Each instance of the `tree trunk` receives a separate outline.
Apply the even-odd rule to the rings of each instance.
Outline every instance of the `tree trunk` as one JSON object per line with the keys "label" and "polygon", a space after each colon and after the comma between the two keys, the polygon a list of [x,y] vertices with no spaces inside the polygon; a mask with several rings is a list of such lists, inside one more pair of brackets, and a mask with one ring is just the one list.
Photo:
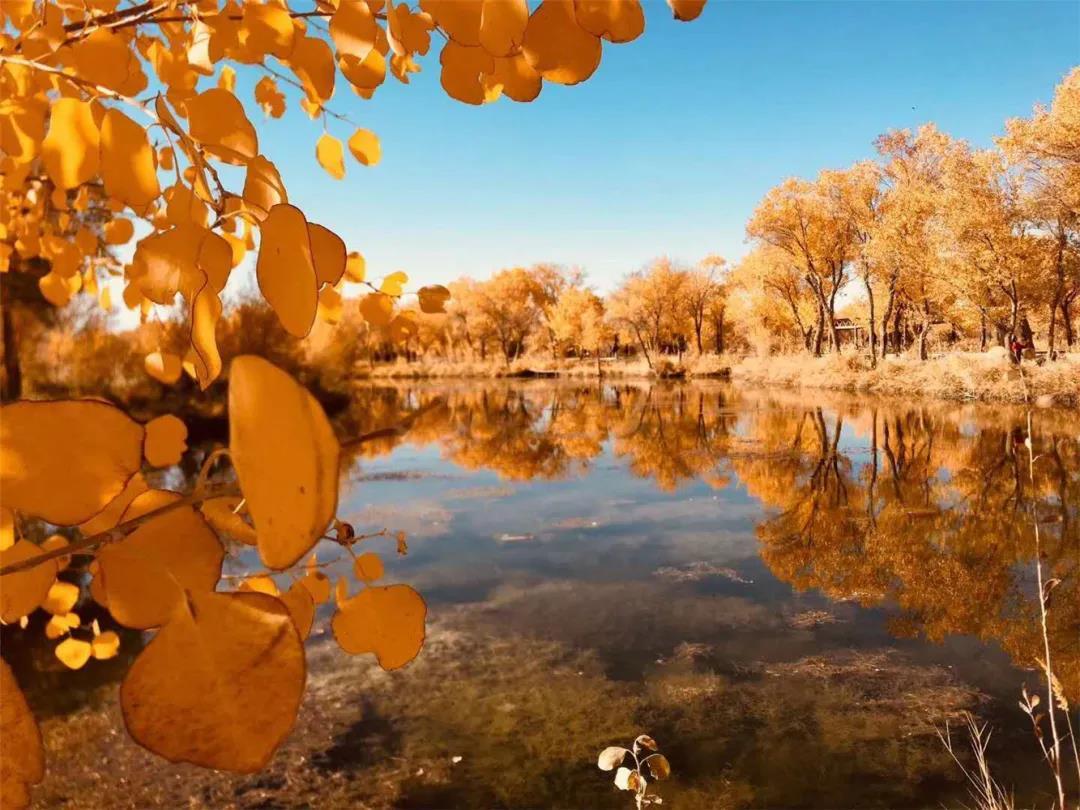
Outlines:
{"label": "tree trunk", "polygon": [[20,398],[22,391],[22,379],[17,337],[14,322],[14,308],[10,301],[0,304],[2,312],[2,331],[4,376],[2,390],[0,390],[0,400],[8,401]]}
{"label": "tree trunk", "polygon": [[833,350],[837,353],[841,353],[841,347],[839,339],[839,333],[836,326],[835,307],[836,289],[834,289],[828,301],[828,317]]}
{"label": "tree trunk", "polygon": [[980,312],[980,351],[985,352],[987,348],[988,332],[985,312]]}
{"label": "tree trunk", "polygon": [[919,334],[919,353],[920,361],[926,361],[928,358],[927,342],[931,325],[931,319],[928,301],[924,300],[923,305],[923,315],[921,327]]}
{"label": "tree trunk", "polygon": [[[895,285],[890,285],[890,287],[885,310],[882,317],[881,326],[882,333],[881,338],[881,355],[883,359],[888,352],[889,342],[889,324],[893,315],[893,311],[895,306]],[[894,354],[897,350],[894,346]]]}
{"label": "tree trunk", "polygon": [[1060,305],[1062,315],[1063,327],[1065,331],[1066,344],[1071,351],[1075,340],[1075,335],[1072,322],[1071,311],[1071,304],[1075,295],[1073,292],[1064,296]]}
{"label": "tree trunk", "polygon": [[654,368],[646,343],[639,329],[635,325],[634,329],[635,333],[650,370]]}
{"label": "tree trunk", "polygon": [[1009,298],[1011,303],[1011,314],[1010,331],[1016,336],[1019,323],[1019,302],[1014,281],[1011,285],[1011,292],[1007,292]]}
{"label": "tree trunk", "polygon": [[1053,300],[1050,306],[1048,333],[1048,352],[1047,357],[1050,362],[1056,359],[1056,351],[1055,346],[1056,332],[1057,312],[1060,307],[1061,289],[1061,284],[1055,291]]}
{"label": "tree trunk", "polygon": [[822,347],[824,334],[825,318],[825,308],[819,299],[817,309],[817,326],[814,338],[814,347],[813,351],[816,358],[822,356]]}
{"label": "tree trunk", "polygon": [[876,368],[878,359],[877,348],[877,341],[875,317],[875,303],[872,286],[868,275],[863,277],[867,293],[869,308],[869,339],[870,343],[872,368]]}

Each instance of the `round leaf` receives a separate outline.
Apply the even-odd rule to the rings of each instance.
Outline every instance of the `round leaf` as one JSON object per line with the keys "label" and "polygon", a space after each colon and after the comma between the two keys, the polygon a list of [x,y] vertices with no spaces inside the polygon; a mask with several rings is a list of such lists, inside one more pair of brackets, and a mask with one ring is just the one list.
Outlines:
{"label": "round leaf", "polygon": [[425,636],[426,605],[420,594],[406,584],[381,587],[367,587],[354,597],[344,600],[332,620],[332,627],[335,637],[342,649],[351,654],[374,653],[381,667],[387,670],[400,668],[416,657],[423,645]]}
{"label": "round leaf", "polygon": [[335,514],[338,491],[339,446],[322,408],[310,394],[283,371],[255,356],[240,356],[233,361],[230,372],[229,397],[230,453],[256,532],[260,556],[267,567],[279,570],[293,565],[319,540]]}
{"label": "round leaf", "polygon": [[120,702],[127,729],[139,744],[170,761],[238,772],[256,772],[265,766],[294,723],[306,679],[304,650],[290,614],[279,599],[258,593],[205,593],[192,593],[178,603],[170,619],[138,657],[121,685]]}
{"label": "round leaf", "polygon": [[56,525],[73,525],[85,521],[100,511],[123,490],[129,478],[141,468],[143,428],[119,409],[104,402],[87,401],[18,402],[0,407],[0,486],[6,507],[44,519]]}

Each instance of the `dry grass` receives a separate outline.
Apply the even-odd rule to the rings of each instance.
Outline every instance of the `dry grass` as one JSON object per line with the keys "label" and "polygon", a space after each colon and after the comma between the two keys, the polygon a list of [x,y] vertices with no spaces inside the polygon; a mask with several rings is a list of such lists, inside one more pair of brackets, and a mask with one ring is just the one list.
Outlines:
{"label": "dry grass", "polygon": [[[357,376],[364,377],[400,379],[439,378],[490,378],[547,375],[576,378],[596,378],[599,374],[595,361],[587,360],[563,359],[556,360],[549,357],[534,356],[517,359],[508,365],[500,359],[481,361],[470,361],[422,360],[409,363],[402,361],[388,364],[357,368]],[[653,376],[644,359],[612,360],[601,364],[603,376],[645,378]]]}
{"label": "dry grass", "polygon": [[[1007,402],[1025,402],[1024,382],[1019,372],[1001,349],[984,352],[954,353],[923,362],[912,356],[891,356],[881,361],[876,369],[870,368],[868,357],[854,354],[829,355],[815,359],[804,354],[743,359],[732,367],[732,377],[737,381],[760,385],[832,389],[890,395],[920,395],[944,399]],[[1080,356],[1075,354],[1041,366],[1026,360],[1024,366],[1031,397],[1041,399],[1040,404],[1076,405],[1080,400]]]}

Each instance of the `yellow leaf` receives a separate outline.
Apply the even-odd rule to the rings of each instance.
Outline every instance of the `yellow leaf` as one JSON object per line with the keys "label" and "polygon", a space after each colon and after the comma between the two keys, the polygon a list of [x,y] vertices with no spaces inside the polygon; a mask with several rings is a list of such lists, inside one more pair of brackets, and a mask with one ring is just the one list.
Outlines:
{"label": "yellow leaf", "polygon": [[366,277],[366,263],[364,257],[358,252],[349,252],[347,258],[345,272],[349,281],[357,283],[363,282]]}
{"label": "yellow leaf", "polygon": [[189,187],[180,182],[164,191],[166,205],[166,219],[169,224],[176,225],[196,225],[204,228],[209,223],[209,208],[203,200]]}
{"label": "yellow leaf", "polygon": [[141,467],[143,428],[119,409],[104,402],[86,401],[18,402],[0,407],[0,489],[7,507],[48,521],[56,525],[73,525],[85,521],[100,511],[122,491],[128,480]]}
{"label": "yellow leaf", "polygon": [[255,530],[236,510],[242,501],[240,497],[220,497],[205,501],[201,504],[200,508],[204,516],[214,530],[232,540],[247,545],[255,546],[257,542]]}
{"label": "yellow leaf", "polygon": [[361,61],[365,60],[374,47],[379,29],[371,10],[366,0],[341,0],[329,23],[329,32],[339,57],[349,56]]}
{"label": "yellow leaf", "polygon": [[[138,629],[148,629],[166,622],[185,592],[212,592],[220,576],[224,552],[216,535],[199,513],[189,506],[179,506],[150,518],[122,540],[101,547],[97,558],[109,610],[121,625]],[[125,520],[170,504],[181,498],[177,493],[151,490],[137,497],[124,515]]]}
{"label": "yellow leaf", "polygon": [[414,13],[404,1],[395,5],[391,0],[386,13],[389,44],[397,56],[410,58],[414,54],[425,55],[430,47],[430,31],[433,26],[430,15],[419,13]]}
{"label": "yellow leaf", "polygon": [[338,235],[321,225],[309,223],[308,230],[313,260],[318,284],[334,286],[339,282],[345,271],[347,258],[345,243]]}
{"label": "yellow leaf", "polygon": [[171,414],[166,414],[152,420],[145,425],[144,455],[148,463],[154,467],[170,466],[178,463],[187,447],[187,428],[179,418]]}
{"label": "yellow leaf", "polygon": [[489,53],[494,56],[508,56],[518,51],[524,40],[524,36],[529,17],[529,12],[526,0],[484,0],[482,10],[479,34],[479,44]]}
{"label": "yellow leaf", "polygon": [[299,635],[302,641],[308,637],[315,617],[315,604],[312,596],[306,587],[300,582],[292,584],[289,590],[279,597],[288,610]]}
{"label": "yellow leaf", "polygon": [[254,89],[254,96],[257,104],[261,107],[265,114],[273,118],[279,118],[284,114],[286,106],[285,96],[279,90],[273,78],[266,76],[259,80]]}
{"label": "yellow leaf", "polygon": [[245,47],[255,55],[272,54],[280,59],[287,59],[293,51],[296,33],[296,26],[287,9],[275,4],[247,3],[244,7],[240,36],[245,42]]}
{"label": "yellow leaf", "polygon": [[423,645],[425,637],[426,604],[421,596],[408,585],[394,585],[383,587],[368,587],[342,604],[332,619],[332,626],[335,637],[342,649],[351,654],[374,653],[381,667],[387,670],[400,668],[416,657]]}
{"label": "yellow leaf", "polygon": [[275,582],[272,577],[264,575],[258,575],[245,579],[241,584],[239,590],[246,592],[254,592],[267,594],[273,596],[278,596],[280,592]]}
{"label": "yellow leaf", "polygon": [[46,639],[55,640],[69,634],[70,628],[65,616],[61,615],[54,615],[48,621],[45,628]]}
{"label": "yellow leaf", "polygon": [[334,592],[335,604],[339,606],[349,599],[349,588],[347,579],[343,576],[338,578],[338,580],[335,585]]}
{"label": "yellow leaf", "polygon": [[181,358],[177,355],[159,350],[146,355],[144,362],[144,368],[150,376],[162,383],[171,385],[178,381],[182,372]]}
{"label": "yellow leaf", "polygon": [[326,286],[321,289],[319,293],[318,316],[321,320],[329,324],[335,324],[341,321],[343,314],[343,300],[339,291],[333,287]]}
{"label": "yellow leaf", "polygon": [[54,306],[62,307],[69,303],[71,297],[81,289],[81,276],[75,275],[64,277],[57,273],[55,269],[53,271],[41,277],[38,282],[40,290],[47,301]]}
{"label": "yellow leaf", "polygon": [[67,667],[74,670],[81,669],[91,657],[92,653],[91,643],[70,637],[59,643],[55,650],[56,657]]}
{"label": "yellow leaf", "polygon": [[384,567],[381,559],[378,554],[371,552],[366,552],[356,557],[353,568],[355,576],[360,580],[369,583],[381,579],[384,573]]}
{"label": "yellow leaf", "polygon": [[339,59],[338,66],[342,73],[353,86],[354,90],[362,96],[370,98],[373,91],[385,80],[386,70],[386,58],[378,49],[372,49],[363,61],[351,56],[344,56]]}
{"label": "yellow leaf", "polygon": [[486,98],[483,83],[484,75],[494,72],[494,61],[490,53],[478,46],[472,47],[462,46],[451,40],[444,47],[440,55],[441,71],[440,80],[443,88],[451,97],[463,102],[476,105],[484,104]]}
{"label": "yellow leaf", "polygon": [[615,43],[631,42],[643,33],[645,26],[644,16],[639,0],[575,0],[576,20],[583,29],[596,36],[601,37]]}
{"label": "yellow leaf", "polygon": [[96,635],[91,642],[92,652],[93,657],[98,660],[106,660],[115,657],[118,653],[120,642],[119,636],[114,631],[106,631]]}
{"label": "yellow leaf", "polygon": [[147,86],[147,80],[135,50],[123,35],[105,28],[99,28],[70,47],[73,52],[73,66],[77,75],[86,81],[109,88],[129,96],[139,95]]}
{"label": "yellow leaf", "polygon": [[103,228],[104,239],[106,244],[113,245],[125,244],[130,241],[134,233],[134,226],[130,219],[118,218],[109,221]]}
{"label": "yellow leaf", "polygon": [[300,580],[300,584],[307,590],[316,604],[321,604],[329,601],[331,588],[329,578],[320,571],[312,571],[307,574]]}
{"label": "yellow leaf", "polygon": [[30,805],[29,786],[38,783],[43,779],[45,766],[42,739],[36,722],[7,662],[0,659],[0,739],[4,740],[3,757],[0,761],[0,794],[3,798],[4,807],[13,810],[26,807]]}
{"label": "yellow leaf", "polygon": [[229,393],[230,453],[256,531],[260,556],[267,567],[278,570],[292,566],[319,540],[335,514],[338,494],[339,445],[318,401],[287,374],[260,357],[242,355],[233,361],[230,372]]}
{"label": "yellow leaf", "polygon": [[89,228],[84,226],[79,229],[75,236],[75,244],[82,253],[87,256],[91,256],[95,254],[97,250],[97,235]]}
{"label": "yellow leaf", "polygon": [[418,298],[420,306],[422,312],[429,314],[441,313],[445,312],[445,303],[450,297],[450,292],[445,286],[439,285],[429,285],[421,288],[418,292]]}
{"label": "yellow leaf", "polygon": [[381,148],[379,140],[375,133],[366,129],[358,128],[348,141],[348,147],[355,160],[366,166],[376,166],[381,160]]}
{"label": "yellow leaf", "polygon": [[276,313],[286,331],[297,337],[304,337],[310,330],[316,314],[318,284],[312,254],[307,221],[300,210],[287,204],[279,204],[272,207],[261,226],[261,241],[256,268],[257,279],[264,297]]}
{"label": "yellow leaf", "polygon": [[50,126],[41,147],[41,157],[47,174],[59,188],[70,189],[85,183],[97,175],[99,168],[100,131],[93,114],[91,104],[74,98],[60,98],[50,107]]}
{"label": "yellow leaf", "polygon": [[137,281],[143,295],[155,303],[166,305],[172,304],[178,291],[190,299],[208,280],[216,291],[223,289],[231,269],[232,248],[220,235],[196,224],[187,223],[176,226],[165,232],[150,235],[138,241],[128,276]]}
{"label": "yellow leaf", "polygon": [[15,543],[15,517],[12,511],[6,507],[0,506],[0,552],[5,551],[12,547]]}
{"label": "yellow leaf", "polygon": [[80,592],[78,585],[62,581],[56,580],[51,585],[44,600],[41,604],[42,609],[54,615],[64,615],[70,612],[78,600]]}
{"label": "yellow leaf", "polygon": [[288,61],[304,90],[308,101],[321,104],[330,99],[333,94],[336,74],[336,70],[333,52],[323,39],[316,37],[302,37],[297,39],[293,52]]}
{"label": "yellow leaf", "polygon": [[179,603],[171,618],[134,662],[121,686],[120,701],[125,723],[133,738],[141,745],[172,762],[186,762],[205,767],[240,772],[254,772],[263,768],[290,730],[297,714],[306,676],[303,646],[288,610],[278,599],[258,593],[193,593]]}
{"label": "yellow leaf", "polygon": [[461,45],[472,47],[480,45],[480,29],[483,0],[473,0],[469,2],[460,2],[460,0],[421,0],[420,5],[421,9],[431,15],[440,28],[455,42]]}
{"label": "yellow leaf", "polygon": [[345,174],[343,147],[341,141],[327,133],[323,133],[318,140],[316,147],[316,156],[319,163],[334,179],[342,179]]}
{"label": "yellow leaf", "polygon": [[[189,130],[191,137],[225,162],[242,164],[259,154],[256,131],[245,115],[242,104],[230,91],[219,88],[212,88],[186,100],[189,122]],[[250,4],[245,8],[253,8]]]}
{"label": "yellow leaf", "polygon": [[101,172],[106,194],[142,214],[149,203],[159,196],[160,192],[156,171],[155,156],[143,128],[114,108],[110,108],[105,114],[101,130]]}
{"label": "yellow leaf", "polygon": [[[27,570],[8,574],[0,578],[0,619],[7,623],[12,623],[36,609],[45,600],[56,577],[58,566],[55,560],[49,560]],[[38,556],[43,552],[38,546],[23,538],[0,553],[0,565],[7,566]]]}
{"label": "yellow leaf", "polygon": [[140,495],[148,489],[145,479],[141,473],[136,473],[128,482],[122,492],[118,495],[100,512],[78,527],[84,536],[89,536],[115,527],[120,521],[122,516],[134,499]]}
{"label": "yellow leaf", "polygon": [[531,15],[526,29],[522,52],[534,69],[549,81],[567,85],[577,84],[589,78],[599,65],[601,56],[601,44],[599,38],[579,26],[574,14],[574,4],[563,0],[545,0]]}
{"label": "yellow leaf", "polygon": [[669,7],[672,9],[675,19],[682,21],[691,21],[695,19],[702,13],[706,0],[667,0]]}
{"label": "yellow leaf", "polygon": [[214,67],[210,52],[210,46],[212,34],[212,29],[202,21],[196,21],[191,27],[189,34],[190,40],[186,55],[187,61],[191,68],[202,75],[208,76],[213,74]]}
{"label": "yellow leaf", "polygon": [[254,213],[260,220],[266,217],[270,209],[279,204],[288,202],[287,194],[279,173],[272,162],[260,155],[255,157],[248,165],[245,183],[242,194],[246,208]]}
{"label": "yellow leaf", "polygon": [[393,299],[379,291],[367,295],[361,299],[359,306],[360,313],[368,323],[375,327],[383,327],[388,326],[392,319],[393,313]]}
{"label": "yellow leaf", "polygon": [[[10,103],[0,115],[0,147],[14,162],[27,166],[39,153],[45,134],[45,122],[48,105],[44,98],[37,97],[21,99]],[[66,198],[63,205],[56,205],[61,209],[66,208]]]}
{"label": "yellow leaf", "polygon": [[221,372],[222,363],[216,342],[216,326],[222,312],[222,307],[219,296],[210,283],[206,283],[193,298],[190,309],[191,339],[192,352],[190,354],[192,369],[201,389],[205,390]]}
{"label": "yellow leaf", "polygon": [[235,91],[235,84],[236,72],[230,65],[223,65],[219,76],[218,87],[231,93]]}
{"label": "yellow leaf", "polygon": [[[53,534],[44,541],[41,545],[41,551],[52,551],[63,548],[69,545],[68,539],[58,534]],[[64,570],[70,565],[70,555],[65,557],[56,558],[57,566],[58,570]]]}
{"label": "yellow leaf", "polygon": [[408,275],[400,271],[395,271],[384,278],[380,288],[380,292],[387,296],[398,297],[402,295],[404,285],[408,280]]}

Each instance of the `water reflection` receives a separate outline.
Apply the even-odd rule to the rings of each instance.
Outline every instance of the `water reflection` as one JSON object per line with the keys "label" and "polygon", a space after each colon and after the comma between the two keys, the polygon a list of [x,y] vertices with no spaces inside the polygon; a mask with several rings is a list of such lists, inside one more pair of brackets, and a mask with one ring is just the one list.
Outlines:
{"label": "water reflection", "polygon": [[[576,386],[543,384],[449,389],[423,386],[363,390],[345,421],[367,430],[438,398],[442,403],[425,414],[408,436],[364,448],[368,458],[389,453],[397,444],[430,445],[457,468],[492,471],[505,481],[568,479],[584,474],[606,455],[666,494],[700,481],[716,490],[741,488],[767,509],[756,528],[761,558],[774,576],[800,590],[818,590],[834,600],[899,606],[889,625],[894,633],[940,640],[949,635],[971,635],[998,642],[1019,666],[1029,667],[1041,653],[1034,585],[1032,513],[1040,520],[1047,576],[1058,579],[1049,616],[1060,676],[1074,695],[1080,682],[1080,594],[1076,593],[1079,558],[1080,454],[1075,413],[1038,410],[1034,420],[1035,479],[1028,475],[1024,413],[1015,408],[963,406],[947,403],[862,403],[841,397],[738,391],[728,386]],[[683,531],[701,507],[690,503],[667,511],[672,531]]]}
{"label": "water reflection", "polygon": [[[45,736],[52,749],[80,751],[42,785],[42,803],[90,807],[166,806],[450,808],[547,807],[626,808],[627,801],[594,766],[597,750],[646,730],[660,741],[676,774],[659,792],[675,808],[956,806],[967,801],[965,785],[934,734],[942,723],[972,709],[996,725],[992,754],[998,774],[1024,806],[1048,804],[1037,749],[1016,707],[1016,694],[1042,648],[1037,629],[1031,515],[1040,519],[1046,575],[1059,579],[1049,606],[1057,669],[1075,695],[1078,679],[1080,452],[1075,412],[1039,410],[1034,418],[1035,477],[1027,470],[1025,413],[1015,409],[740,390],[722,384],[688,385],[436,382],[361,388],[336,424],[340,436],[361,436],[412,418],[410,431],[350,446],[340,514],[360,531],[402,529],[410,536],[408,557],[386,557],[388,581],[410,581],[429,600],[429,641],[414,665],[388,676],[364,657],[348,659],[316,633],[309,652],[309,691],[295,731],[266,772],[246,778],[168,765],[138,750],[118,729],[115,708],[46,720]],[[111,763],[106,781],[97,773],[102,757]]]}

